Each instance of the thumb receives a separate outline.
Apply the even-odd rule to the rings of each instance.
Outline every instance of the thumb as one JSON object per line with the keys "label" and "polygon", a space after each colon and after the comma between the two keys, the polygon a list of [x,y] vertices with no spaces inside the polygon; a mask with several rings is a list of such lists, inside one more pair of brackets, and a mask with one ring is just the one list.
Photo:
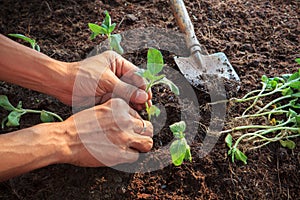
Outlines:
{"label": "thumb", "polygon": [[114,86],[112,93],[117,96],[122,98],[125,100],[130,100],[130,102],[138,104],[142,104],[145,103],[148,99],[148,95],[145,91],[145,90],[140,89],[137,87],[122,81],[117,77],[115,76],[111,77],[115,80],[111,80],[115,83]]}

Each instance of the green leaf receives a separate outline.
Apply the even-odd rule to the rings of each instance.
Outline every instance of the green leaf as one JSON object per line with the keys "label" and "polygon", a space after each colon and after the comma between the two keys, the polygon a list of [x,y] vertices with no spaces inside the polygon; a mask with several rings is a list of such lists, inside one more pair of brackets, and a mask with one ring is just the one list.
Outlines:
{"label": "green leaf", "polygon": [[264,74],[261,78],[262,82],[266,83],[267,84],[269,80],[269,78],[265,75]]}
{"label": "green leaf", "polygon": [[232,148],[228,150],[227,154],[230,155],[232,154]]}
{"label": "green leaf", "polygon": [[186,151],[187,145],[186,141],[183,137],[182,139],[175,140],[171,145],[170,148],[170,152],[173,164],[176,166],[177,166],[181,165],[186,155]]}
{"label": "green leaf", "polygon": [[108,29],[111,25],[111,18],[108,11],[103,12],[105,13],[105,18],[102,24],[104,24]]}
{"label": "green leaf", "polygon": [[173,132],[171,133],[183,133],[185,131],[186,127],[186,123],[183,121],[179,121],[181,122],[177,122],[169,126],[171,131]]}
{"label": "green leaf", "polygon": [[283,89],[281,93],[282,93],[283,96],[285,96],[293,94],[293,90],[289,87],[288,87],[284,89]]}
{"label": "green leaf", "polygon": [[8,116],[8,123],[7,121],[6,126],[19,126],[20,124],[19,125],[20,117],[25,113],[21,113],[17,111],[12,111]]}
{"label": "green leaf", "polygon": [[0,95],[0,106],[6,110],[8,111],[12,111],[16,109],[13,105],[12,106],[8,99],[6,95]]}
{"label": "green leaf", "polygon": [[97,35],[102,34],[107,34],[107,30],[104,28],[96,24],[92,23],[88,23],[88,25],[90,29],[92,32],[91,36],[89,37],[92,39],[94,39]]}
{"label": "green leaf", "polygon": [[190,147],[187,143],[186,148],[186,152],[184,160],[187,160],[191,162],[192,161],[191,150],[190,152]]}
{"label": "green leaf", "polygon": [[113,23],[108,29],[108,33],[112,33],[114,30],[116,26],[116,23]]}
{"label": "green leaf", "polygon": [[161,53],[159,50],[152,48],[151,47],[148,51],[147,56],[147,69],[154,75],[155,75],[160,72],[163,68],[164,63],[162,54]]}
{"label": "green leaf", "polygon": [[290,96],[294,97],[300,97],[300,92],[296,93],[295,93]]}
{"label": "green leaf", "polygon": [[122,36],[119,34],[115,34],[111,35],[111,38],[110,45],[113,50],[120,54],[123,54],[124,51],[123,48],[122,49],[120,42],[121,44]]}
{"label": "green leaf", "polygon": [[143,72],[142,77],[143,77],[149,81],[149,82],[154,79],[154,77],[149,70],[144,70],[144,74]]}
{"label": "green leaf", "polygon": [[300,63],[300,58],[296,58],[295,60],[299,65]]}
{"label": "green leaf", "polygon": [[295,89],[300,89],[300,81],[295,81],[297,82],[294,82],[288,85],[292,88]]}
{"label": "green leaf", "polygon": [[280,140],[280,144],[284,147],[291,149],[294,149],[296,146],[295,142],[291,140]]}
{"label": "green leaf", "polygon": [[243,152],[238,149],[236,149],[234,153],[235,155],[235,157],[236,159],[241,161],[245,164],[247,164],[247,157]]}
{"label": "green leaf", "polygon": [[150,121],[152,115],[153,117],[155,115],[157,118],[160,114],[160,109],[154,105],[153,104],[150,108],[149,107],[147,111],[149,118]]}
{"label": "green leaf", "polygon": [[34,49],[38,51],[39,53],[40,51],[40,46],[37,44],[36,43]]}
{"label": "green leaf", "polygon": [[231,148],[232,146],[232,135],[230,134],[228,134],[225,139],[225,141],[228,147]]}
{"label": "green leaf", "polygon": [[[165,75],[164,74],[156,76],[155,76],[150,73],[153,77],[152,80],[154,83],[157,82],[163,79],[164,77],[165,79]],[[162,83],[161,81],[160,83]],[[155,85],[156,84],[154,84],[154,85]]]}
{"label": "green leaf", "polygon": [[42,110],[41,115],[40,113],[40,118],[42,122],[53,122],[54,121],[54,117],[46,112],[47,111]]}
{"label": "green leaf", "polygon": [[295,116],[295,120],[298,128],[299,126],[300,128],[300,115],[296,115],[298,116]]}
{"label": "green leaf", "polygon": [[35,49],[34,46],[35,48],[36,41],[35,40],[25,36],[21,34],[8,34],[9,36],[21,39],[25,41],[30,43],[33,49]]}
{"label": "green leaf", "polygon": [[165,77],[164,78],[156,82],[155,84],[163,84],[167,85],[174,94],[179,95],[179,88],[170,80]]}
{"label": "green leaf", "polygon": [[173,136],[178,139],[180,139],[184,137],[184,134],[180,132],[173,132]]}
{"label": "green leaf", "polygon": [[294,73],[289,77],[290,78],[286,81],[289,82],[298,78],[299,78],[299,72],[298,71]]}
{"label": "green leaf", "polygon": [[287,117],[288,115],[291,119],[292,118],[297,116],[297,112],[291,109],[290,108],[287,114]]}
{"label": "green leaf", "polygon": [[269,87],[267,88],[272,88],[272,89],[276,88],[276,87],[278,83],[276,80],[271,80],[269,81],[267,86]]}
{"label": "green leaf", "polygon": [[7,121],[8,117],[6,115],[6,117],[2,119],[1,124],[1,128],[4,129],[6,121]]}

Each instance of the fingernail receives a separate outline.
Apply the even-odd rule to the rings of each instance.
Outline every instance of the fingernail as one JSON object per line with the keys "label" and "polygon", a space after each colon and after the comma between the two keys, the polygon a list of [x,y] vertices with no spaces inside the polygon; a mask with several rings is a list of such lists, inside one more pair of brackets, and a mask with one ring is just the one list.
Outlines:
{"label": "fingernail", "polygon": [[143,90],[139,89],[136,94],[136,100],[140,102],[145,102],[148,98],[148,94]]}

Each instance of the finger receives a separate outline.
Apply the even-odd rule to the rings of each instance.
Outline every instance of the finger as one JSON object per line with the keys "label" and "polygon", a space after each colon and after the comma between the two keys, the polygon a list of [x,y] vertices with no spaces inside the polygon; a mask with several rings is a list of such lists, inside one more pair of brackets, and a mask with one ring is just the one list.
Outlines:
{"label": "finger", "polygon": [[138,70],[133,70],[129,71],[121,76],[118,76],[121,80],[127,83],[135,86],[141,89],[145,90],[146,88],[146,80],[142,77],[136,74],[136,72],[139,70],[137,69]]}
{"label": "finger", "polygon": [[146,120],[140,119],[136,119],[135,121],[134,119],[134,124],[136,124],[132,127],[134,128],[134,132],[140,135],[144,135],[149,137],[153,137],[153,127],[151,123],[152,122],[150,122]]}
{"label": "finger", "polygon": [[137,161],[139,157],[139,153],[138,150],[132,148],[128,148],[125,150],[121,150],[123,151],[119,152],[121,157],[119,160],[121,161],[117,164],[126,163],[131,163]]}
{"label": "finger", "polygon": [[129,110],[129,114],[134,118],[134,124],[133,128],[135,133],[142,135],[149,136],[149,137],[153,137],[153,126],[150,121],[144,120],[141,117],[136,111],[130,108]]}
{"label": "finger", "polygon": [[133,134],[131,140],[128,145],[130,146],[128,147],[138,150],[140,152],[146,152],[150,151],[153,145],[153,139],[147,136],[142,136],[137,134]]}
{"label": "finger", "polygon": [[113,89],[114,94],[124,99],[125,100],[129,100],[134,103],[138,104],[142,104],[146,102],[148,99],[149,98],[147,93],[145,91],[134,86],[126,83],[122,81],[116,77],[112,77],[112,78],[116,79],[111,81],[115,82],[115,86]]}
{"label": "finger", "polygon": [[112,68],[117,77],[121,79],[123,81],[127,83],[135,86],[141,89],[145,90],[146,88],[146,82],[144,78],[136,74],[136,72],[140,69],[132,63],[127,60],[126,59],[119,55],[118,54],[115,58],[115,62]]}

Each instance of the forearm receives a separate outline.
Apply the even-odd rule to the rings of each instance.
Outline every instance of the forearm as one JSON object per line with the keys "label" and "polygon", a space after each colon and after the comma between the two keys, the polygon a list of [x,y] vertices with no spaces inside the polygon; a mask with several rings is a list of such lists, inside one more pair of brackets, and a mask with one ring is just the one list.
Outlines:
{"label": "forearm", "polygon": [[67,64],[53,59],[45,55],[23,45],[17,43],[11,40],[0,34],[0,80],[12,83],[28,88],[51,95],[56,96],[60,93],[70,92],[71,88],[63,88],[70,84],[61,84],[64,83],[72,82],[72,80],[68,80],[68,71]]}
{"label": "forearm", "polygon": [[51,123],[46,124],[42,124],[29,128],[6,134],[0,135],[0,156],[1,160],[0,165],[0,181],[3,181],[15,176],[52,164],[65,162],[66,157],[71,153],[68,145],[65,138],[67,134],[64,133],[63,123]]}

